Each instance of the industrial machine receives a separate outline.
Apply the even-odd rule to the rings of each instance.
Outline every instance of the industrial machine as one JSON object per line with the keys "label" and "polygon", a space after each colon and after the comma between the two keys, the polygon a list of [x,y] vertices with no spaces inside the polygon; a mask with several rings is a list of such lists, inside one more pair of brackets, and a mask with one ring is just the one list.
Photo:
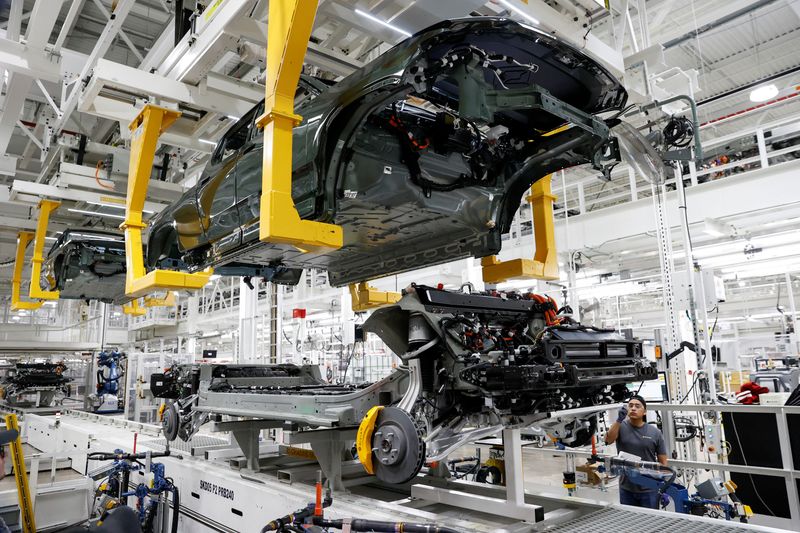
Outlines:
{"label": "industrial machine", "polygon": [[114,413],[123,411],[124,399],[121,395],[120,381],[124,376],[125,371],[123,364],[126,358],[126,354],[116,351],[102,351],[97,358],[96,391],[88,397],[94,411],[98,413]]}
{"label": "industrial machine", "polygon": [[725,482],[718,478],[711,478],[697,485],[697,492],[691,495],[686,487],[674,481],[674,471],[670,478],[665,479],[652,472],[645,473],[642,468],[652,467],[652,464],[643,463],[637,467],[622,467],[630,480],[638,485],[655,490],[667,497],[661,499],[661,507],[666,508],[670,499],[674,502],[675,512],[731,520],[738,518],[742,522],[747,522],[752,513],[749,506],[743,504],[735,493],[736,486],[732,481]]}
{"label": "industrial machine", "polygon": [[[358,426],[357,455],[368,472],[389,483],[404,483],[416,475],[426,461],[440,461],[461,445],[508,428],[522,428],[549,417],[555,411],[621,402],[630,394],[625,383],[657,378],[656,366],[643,357],[641,342],[624,338],[613,331],[581,325],[560,311],[552,299],[528,293],[466,293],[412,285],[398,304],[375,311],[364,324],[364,331],[376,333],[404,364],[379,382],[357,385],[335,385],[322,381],[318,367],[287,365],[183,365],[152,376],[151,389],[155,396],[167,399],[163,420],[166,439],[189,439],[212,414],[290,422],[299,428],[320,427],[344,428]],[[588,443],[594,433],[591,420],[574,424],[566,438],[575,446]],[[566,416],[560,427],[568,427]]]}
{"label": "industrial machine", "polygon": [[[164,464],[152,462],[153,458],[170,456],[169,448],[163,452],[126,453],[117,448],[113,453],[93,452],[87,455],[88,460],[113,461],[108,467],[102,470],[105,479],[97,488],[95,500],[97,504],[96,510],[97,518],[102,522],[119,507],[128,505],[129,498],[135,498],[135,507],[142,533],[177,533],[180,501],[179,491],[170,478],[165,477]],[[136,485],[134,491],[129,488],[132,473],[144,476],[144,480]],[[173,511],[169,512],[171,504]],[[94,471],[95,476],[100,475]]]}
{"label": "industrial machine", "polygon": [[783,392],[790,393],[800,385],[800,359],[788,356],[780,358],[758,358],[754,360],[756,371],[750,374],[750,381],[768,389],[772,392]]}
{"label": "industrial machine", "polygon": [[5,378],[0,386],[0,397],[10,405],[21,407],[50,407],[61,403],[64,397],[69,395],[71,379],[65,376],[65,371],[67,367],[64,362],[24,363],[19,362],[15,366],[12,373]]}
{"label": "industrial machine", "polygon": [[323,499],[322,475],[320,471],[317,482],[315,501],[292,513],[271,521],[261,529],[261,533],[266,533],[274,531],[278,533],[295,533],[306,531],[313,533],[322,533],[332,530],[363,532],[388,533],[404,532],[409,533],[458,533],[457,530],[435,524],[417,524],[401,522],[390,522],[360,519],[356,518],[332,519],[326,519],[323,511],[333,503],[333,498],[329,485],[326,490]]}

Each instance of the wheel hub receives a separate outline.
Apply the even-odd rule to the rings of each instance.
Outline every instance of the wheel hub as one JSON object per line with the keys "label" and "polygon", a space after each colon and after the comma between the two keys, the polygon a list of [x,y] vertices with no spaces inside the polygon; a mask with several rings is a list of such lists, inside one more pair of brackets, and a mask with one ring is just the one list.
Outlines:
{"label": "wheel hub", "polygon": [[162,425],[164,437],[168,441],[174,441],[178,436],[180,425],[180,416],[177,407],[173,401],[167,400],[166,404],[166,408],[163,414]]}
{"label": "wheel hub", "polygon": [[420,431],[406,412],[396,407],[386,407],[379,413],[375,431],[372,437],[372,453],[375,459],[374,464],[375,475],[381,480],[395,484],[405,483],[414,477],[419,471],[424,463],[425,453],[425,445]]}

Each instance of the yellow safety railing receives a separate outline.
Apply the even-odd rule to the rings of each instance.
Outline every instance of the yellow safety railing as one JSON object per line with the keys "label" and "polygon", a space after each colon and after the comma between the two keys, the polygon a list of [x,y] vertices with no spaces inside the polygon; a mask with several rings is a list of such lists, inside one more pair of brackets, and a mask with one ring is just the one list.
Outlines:
{"label": "yellow safety railing", "polygon": [[262,191],[260,206],[260,240],[265,242],[289,244],[302,251],[341,248],[343,241],[342,228],[336,225],[301,219],[292,198],[292,137],[294,128],[303,118],[294,113],[294,98],[318,4],[318,0],[282,0],[269,3],[268,38],[266,53],[267,68],[265,112],[257,121],[258,127],[264,129]]}
{"label": "yellow safety railing", "polygon": [[125,232],[126,260],[126,285],[125,291],[127,296],[140,297],[159,289],[176,290],[197,290],[206,284],[213,271],[209,269],[199,273],[190,273],[167,270],[156,270],[146,273],[144,262],[142,243],[142,231],[147,225],[141,220],[150,179],[158,138],[181,114],[177,111],[147,104],[129,126],[132,133],[130,166],[127,191],[125,220],[119,227]]}
{"label": "yellow safety railing", "polygon": [[36,528],[33,501],[32,501],[29,488],[28,479],[17,417],[15,414],[9,414],[5,416],[6,429],[10,431],[17,431],[17,435],[16,439],[10,442],[11,455],[17,488],[18,499],[23,533],[36,533]]}
{"label": "yellow safety railing", "polygon": [[25,251],[27,246],[34,236],[33,232],[21,231],[18,236],[14,268],[12,276],[12,290],[11,309],[15,311],[18,310],[33,310],[41,308],[44,303],[42,300],[36,301],[22,301],[21,296],[21,291],[22,275],[24,264]]}
{"label": "yellow safety railing", "polygon": [[402,296],[401,293],[390,291],[380,291],[365,282],[354,284],[350,284],[349,289],[352,301],[352,311],[357,312],[364,311],[393,304],[400,300]]}
{"label": "yellow safety railing", "polygon": [[51,214],[60,207],[61,202],[53,200],[44,199],[39,202],[39,217],[35,234],[31,270],[31,278],[29,290],[29,296],[31,299],[54,300],[59,299],[59,291],[49,291],[41,289],[40,282],[42,266],[44,259],[44,247],[46,234]]}
{"label": "yellow safety railing", "polygon": [[485,283],[499,283],[514,279],[533,279],[550,280],[559,279],[559,273],[554,231],[553,204],[556,198],[551,191],[551,175],[547,175],[534,183],[530,190],[530,194],[526,199],[530,204],[533,214],[533,227],[535,247],[535,254],[533,259],[515,259],[501,262],[496,256],[484,257],[481,262],[483,279]]}

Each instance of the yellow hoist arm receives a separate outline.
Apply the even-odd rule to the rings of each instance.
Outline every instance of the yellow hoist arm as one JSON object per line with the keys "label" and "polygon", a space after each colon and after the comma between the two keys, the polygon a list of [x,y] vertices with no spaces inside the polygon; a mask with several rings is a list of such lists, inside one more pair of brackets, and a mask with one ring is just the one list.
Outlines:
{"label": "yellow hoist arm", "polygon": [[134,316],[142,316],[146,314],[146,309],[139,304],[139,300],[137,297],[127,304],[123,305],[123,313],[127,315]]}
{"label": "yellow hoist arm", "polygon": [[31,271],[31,277],[29,291],[29,295],[30,299],[57,300],[59,297],[59,291],[49,291],[41,289],[40,282],[42,266],[44,259],[44,247],[46,234],[51,214],[60,207],[61,202],[47,199],[42,199],[39,204],[39,217],[35,235]]}
{"label": "yellow hoist arm", "polygon": [[263,152],[262,191],[260,206],[260,240],[264,242],[289,244],[304,252],[341,248],[343,241],[342,227],[336,225],[301,219],[292,196],[292,143],[294,126],[300,123],[302,118],[294,113],[294,99],[318,4],[318,0],[282,0],[269,3],[268,35],[266,54],[266,96],[264,114],[258,118],[257,126],[264,130]]}
{"label": "yellow hoist arm", "polygon": [[389,291],[381,291],[377,290],[366,282],[350,284],[349,289],[352,301],[352,309],[355,313],[384,306],[394,304],[402,298],[402,294],[397,292]]}
{"label": "yellow hoist arm", "polygon": [[15,430],[18,432],[16,439],[9,444],[11,450],[11,454],[16,481],[23,533],[36,533],[35,517],[29,488],[28,479],[24,458],[17,417],[15,414],[9,414],[5,416],[6,429],[10,431]]}
{"label": "yellow hoist arm", "polygon": [[556,198],[551,191],[551,175],[547,175],[531,185],[530,194],[526,199],[530,204],[533,214],[533,227],[535,247],[534,259],[514,259],[502,262],[495,256],[484,257],[481,261],[483,279],[485,283],[499,283],[514,279],[531,279],[552,280],[559,279],[559,272],[555,239],[555,228],[553,214],[553,204]]}
{"label": "yellow hoist arm", "polygon": [[174,291],[168,291],[164,297],[148,297],[150,296],[144,298],[144,306],[149,308],[158,307],[174,307],[176,304],[176,296]]}
{"label": "yellow hoist arm", "polygon": [[119,227],[125,232],[126,260],[126,285],[125,291],[127,296],[140,297],[159,289],[176,290],[196,290],[205,285],[212,273],[211,269],[198,273],[189,273],[167,270],[154,270],[146,273],[145,269],[142,244],[142,232],[146,225],[142,219],[143,211],[159,136],[179,118],[181,112],[147,104],[129,126],[131,133],[131,151],[126,202],[125,220]]}
{"label": "yellow hoist arm", "polygon": [[15,311],[18,310],[32,310],[39,309],[44,303],[44,301],[22,301],[21,296],[21,292],[22,274],[24,266],[25,251],[27,246],[34,236],[32,232],[23,231],[18,233],[17,247],[13,273],[12,276],[12,290],[11,309]]}

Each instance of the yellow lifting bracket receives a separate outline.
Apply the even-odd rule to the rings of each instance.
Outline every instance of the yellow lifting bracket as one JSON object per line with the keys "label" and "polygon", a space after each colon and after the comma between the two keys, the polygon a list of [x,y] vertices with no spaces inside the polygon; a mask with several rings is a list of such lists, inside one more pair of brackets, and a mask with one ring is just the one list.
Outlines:
{"label": "yellow lifting bracket", "polygon": [[140,299],[138,298],[134,299],[127,304],[123,305],[123,313],[132,316],[142,316],[146,314],[146,308],[163,307],[174,307],[176,304],[176,297],[174,291],[168,291],[166,295],[162,298],[148,296],[141,299],[144,305],[140,305]]}
{"label": "yellow lifting bracket", "polygon": [[23,533],[36,533],[35,516],[29,488],[28,479],[23,452],[21,439],[19,433],[19,426],[16,414],[9,414],[5,416],[6,429],[10,431],[17,431],[17,435],[16,439],[10,442],[11,455],[17,488]]}
{"label": "yellow lifting bracket", "polygon": [[355,313],[396,303],[402,298],[402,294],[397,292],[389,291],[381,291],[377,290],[366,282],[350,284],[349,289],[352,301],[352,309]]}
{"label": "yellow lifting bracket", "polygon": [[45,302],[41,300],[37,301],[21,301],[21,292],[22,274],[24,266],[25,251],[27,246],[34,236],[32,232],[23,231],[18,234],[15,263],[12,278],[12,290],[11,309],[15,311],[18,310],[32,310],[39,309]]}
{"label": "yellow lifting bracket", "polygon": [[496,256],[484,257],[481,261],[483,279],[485,283],[498,283],[514,279],[533,279],[550,280],[559,279],[559,273],[555,241],[553,210],[553,203],[556,198],[551,191],[551,174],[542,178],[533,184],[530,190],[530,194],[526,199],[531,206],[533,214],[533,226],[535,246],[535,254],[533,259],[515,259],[501,262]]}
{"label": "yellow lifting bracket", "polygon": [[39,202],[39,217],[35,235],[31,271],[31,280],[29,290],[29,295],[31,299],[55,300],[59,299],[59,291],[48,291],[41,289],[40,284],[42,265],[44,261],[44,247],[47,228],[51,213],[60,208],[61,202],[53,200],[44,199]]}
{"label": "yellow lifting bracket", "polygon": [[149,308],[158,307],[174,307],[176,304],[176,297],[174,291],[168,291],[163,297],[148,297],[150,296],[144,298],[144,306]]}
{"label": "yellow lifting bracket", "polygon": [[180,112],[147,104],[129,126],[132,133],[130,166],[127,192],[125,221],[119,226],[125,233],[126,257],[126,295],[134,297],[144,296],[157,289],[180,290],[196,290],[205,285],[212,273],[211,268],[199,273],[189,273],[166,270],[156,270],[146,273],[145,269],[142,244],[142,231],[146,226],[142,220],[142,215],[159,136],[180,116]]}
{"label": "yellow lifting bracket", "polygon": [[266,96],[264,114],[258,118],[257,127],[264,129],[262,189],[260,205],[260,240],[264,242],[289,244],[304,252],[341,248],[343,241],[342,227],[336,225],[301,219],[292,198],[292,139],[294,127],[303,119],[294,113],[294,99],[318,4],[318,0],[283,0],[269,3],[268,38],[266,54],[267,66]]}
{"label": "yellow lifting bracket", "polygon": [[139,300],[138,298],[131,301],[130,303],[123,305],[123,313],[127,315],[134,316],[142,316],[146,314],[146,309],[139,304]]}

